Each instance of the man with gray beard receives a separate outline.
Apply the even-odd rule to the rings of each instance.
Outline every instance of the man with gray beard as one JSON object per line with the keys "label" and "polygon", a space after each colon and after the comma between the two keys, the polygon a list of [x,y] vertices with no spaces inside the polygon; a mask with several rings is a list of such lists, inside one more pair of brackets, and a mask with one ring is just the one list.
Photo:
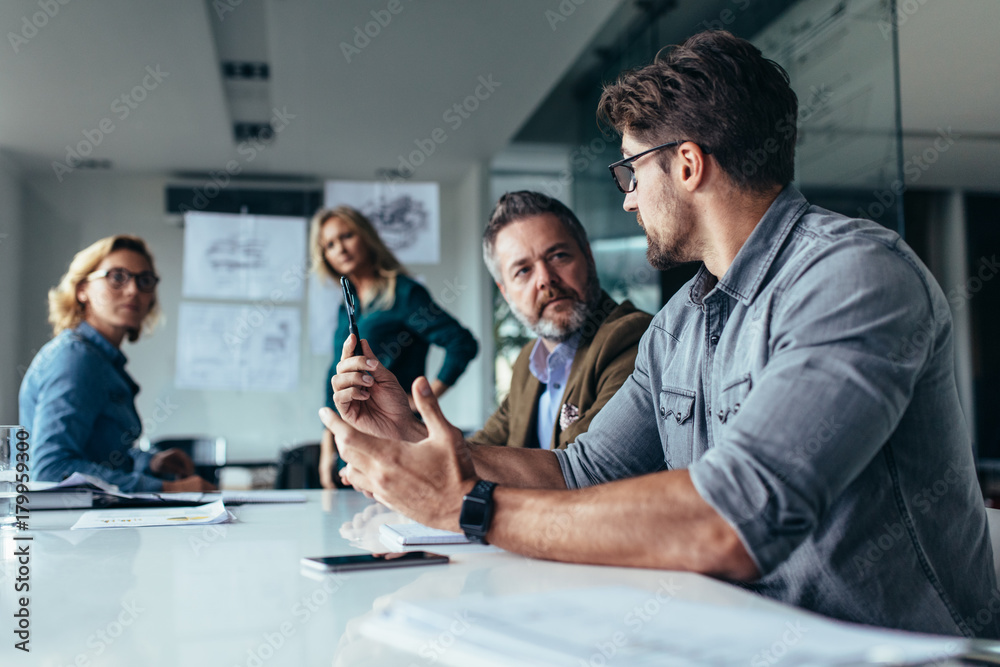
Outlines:
{"label": "man with gray beard", "polygon": [[[468,440],[474,444],[561,450],[587,429],[592,419],[632,373],[639,341],[651,321],[651,315],[636,309],[630,302],[616,303],[600,286],[586,232],[572,211],[559,201],[536,192],[523,191],[504,194],[497,203],[483,236],[483,255],[489,271],[517,319],[539,337],[524,347],[514,365],[509,394],[481,430]],[[397,382],[386,383],[381,376],[392,374],[380,367],[370,371],[375,381],[362,394],[355,381],[355,366],[365,361],[348,356],[340,362],[333,383],[335,403],[347,411],[365,409],[379,412],[408,411],[405,399],[393,401],[386,386],[399,387]],[[387,422],[398,421],[393,414],[379,415]],[[353,351],[353,338],[347,344]]]}

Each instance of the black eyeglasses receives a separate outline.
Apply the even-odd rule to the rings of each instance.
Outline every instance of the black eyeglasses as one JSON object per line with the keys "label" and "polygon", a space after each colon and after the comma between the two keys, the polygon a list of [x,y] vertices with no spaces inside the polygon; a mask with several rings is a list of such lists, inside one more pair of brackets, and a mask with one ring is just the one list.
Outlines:
{"label": "black eyeglasses", "polygon": [[118,290],[124,288],[130,280],[134,279],[138,290],[145,293],[153,293],[160,278],[151,271],[145,271],[135,274],[124,268],[116,267],[102,271],[95,271],[87,276],[87,280],[91,280],[99,278],[105,278],[111,288]]}
{"label": "black eyeglasses", "polygon": [[[689,140],[676,140],[654,147],[611,164],[608,168],[616,185],[621,192],[626,194],[635,190],[636,186],[636,182],[634,169],[632,162],[637,159],[652,152],[665,148],[676,146]],[[711,152],[702,147],[702,152],[706,154]]]}

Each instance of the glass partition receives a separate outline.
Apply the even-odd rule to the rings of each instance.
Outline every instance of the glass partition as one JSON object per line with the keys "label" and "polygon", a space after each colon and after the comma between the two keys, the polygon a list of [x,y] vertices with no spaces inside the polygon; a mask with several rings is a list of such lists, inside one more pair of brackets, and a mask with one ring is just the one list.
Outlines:
{"label": "glass partition", "polygon": [[[547,152],[560,155],[560,160],[514,165],[505,153],[494,166],[493,195],[498,196],[512,184],[536,189],[562,200],[574,210],[589,233],[602,286],[617,300],[627,299],[654,314],[697,269],[692,265],[661,272],[653,270],[645,260],[645,238],[634,216],[622,210],[622,196],[610,179],[606,165],[620,158],[618,137],[602,134],[594,116],[603,82],[612,81],[622,70],[647,64],[664,45],[679,43],[699,30],[724,28],[755,43],[764,54],[785,67],[799,100],[795,185],[815,204],[851,216],[869,218],[903,233],[901,137],[894,0],[732,0],[700,3],[682,2],[652,2],[623,29],[599,34],[593,46],[520,133],[511,153],[524,157],[544,139]],[[528,335],[508,312],[497,294],[497,397],[506,393],[510,365]],[[760,153],[746,156],[749,164],[768,158],[766,137]],[[561,126],[575,130],[560,137],[550,136]],[[561,124],[551,120],[561,114],[567,116]]]}

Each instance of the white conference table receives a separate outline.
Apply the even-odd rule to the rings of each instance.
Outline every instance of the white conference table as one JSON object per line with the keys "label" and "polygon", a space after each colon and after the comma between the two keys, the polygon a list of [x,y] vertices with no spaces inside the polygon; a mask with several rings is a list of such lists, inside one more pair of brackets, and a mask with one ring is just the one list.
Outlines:
{"label": "white conference table", "polygon": [[346,573],[335,586],[322,576],[306,576],[300,565],[301,557],[388,550],[378,542],[378,524],[401,520],[355,491],[307,491],[307,503],[245,505],[232,508],[239,522],[212,526],[156,527],[69,531],[82,511],[36,511],[30,518],[30,537],[30,655],[13,649],[13,588],[17,570],[12,533],[3,533],[0,572],[0,663],[7,667],[25,664],[50,667],[196,665],[235,667],[346,665],[418,667],[433,664],[432,657],[400,652],[358,633],[358,624],[393,599],[425,599],[479,594],[494,596],[606,585],[625,585],[656,591],[669,582],[679,598],[761,609],[788,608],[719,581],[689,573],[573,565],[529,559],[491,547],[468,545],[430,549],[452,555],[452,564]]}

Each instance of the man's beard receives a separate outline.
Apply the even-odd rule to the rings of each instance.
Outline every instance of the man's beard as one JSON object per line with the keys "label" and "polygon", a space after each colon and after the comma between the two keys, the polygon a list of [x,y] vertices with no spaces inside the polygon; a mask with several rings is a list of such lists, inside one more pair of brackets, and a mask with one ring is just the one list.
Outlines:
{"label": "man's beard", "polygon": [[570,296],[573,300],[571,311],[564,324],[560,324],[542,315],[533,320],[511,303],[511,310],[519,322],[539,337],[554,342],[561,343],[571,338],[582,328],[590,314],[595,310],[600,299],[601,292],[595,269],[591,268],[588,272],[587,293],[586,298],[582,299],[572,291],[551,292],[548,301],[564,296]]}
{"label": "man's beard", "polygon": [[647,260],[652,267],[661,271],[671,269],[680,265],[694,261],[698,259],[689,249],[682,246],[678,239],[676,225],[680,224],[683,218],[679,211],[679,206],[674,202],[667,216],[674,227],[675,236],[667,241],[654,238],[644,224],[640,212],[636,214],[638,222],[645,232],[647,243],[647,250],[646,254]]}

